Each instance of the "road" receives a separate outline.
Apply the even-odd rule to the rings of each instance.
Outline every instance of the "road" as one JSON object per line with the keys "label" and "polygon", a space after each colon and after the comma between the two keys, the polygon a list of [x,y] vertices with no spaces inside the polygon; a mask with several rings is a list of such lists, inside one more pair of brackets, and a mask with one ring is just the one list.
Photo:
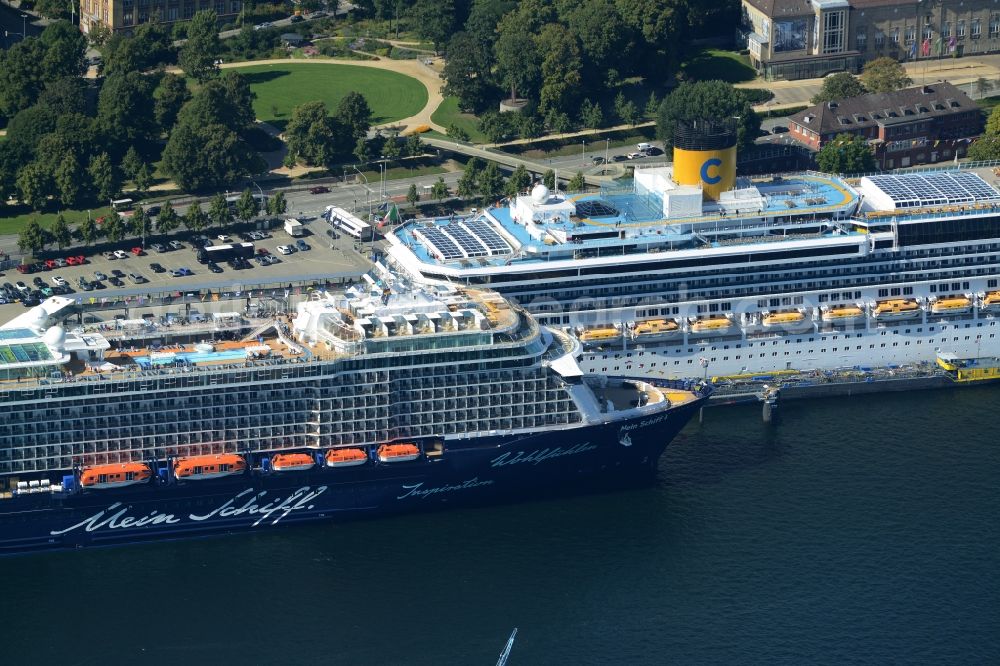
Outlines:
{"label": "road", "polygon": [[[33,25],[34,17],[5,4],[0,4],[0,48],[7,48],[21,39],[22,33],[26,31],[29,36],[38,36],[43,30],[42,26]],[[23,16],[28,17],[23,20]]]}

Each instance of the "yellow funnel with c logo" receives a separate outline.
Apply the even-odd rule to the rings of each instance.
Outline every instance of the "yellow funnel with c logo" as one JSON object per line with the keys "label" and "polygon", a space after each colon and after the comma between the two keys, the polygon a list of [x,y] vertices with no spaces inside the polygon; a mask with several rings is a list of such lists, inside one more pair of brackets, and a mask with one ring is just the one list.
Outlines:
{"label": "yellow funnel with c logo", "polygon": [[726,148],[710,150],[689,150],[675,146],[673,152],[673,177],[678,184],[700,186],[706,198],[717,200],[722,192],[732,189],[735,185],[736,169],[736,147],[734,145]]}

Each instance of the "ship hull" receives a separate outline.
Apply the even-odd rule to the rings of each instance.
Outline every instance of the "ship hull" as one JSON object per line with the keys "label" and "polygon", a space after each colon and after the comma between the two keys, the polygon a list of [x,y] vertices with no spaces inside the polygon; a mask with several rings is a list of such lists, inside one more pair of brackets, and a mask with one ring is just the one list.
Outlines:
{"label": "ship hull", "polygon": [[0,501],[0,554],[7,555],[215,535],[312,522],[367,517],[475,503],[524,499],[540,493],[581,490],[621,481],[635,482],[653,478],[659,456],[707,398],[706,394],[699,399],[650,416],[632,420],[521,435],[505,434],[446,441],[443,453],[408,462],[380,463],[372,460],[362,466],[347,468],[316,467],[298,472],[264,473],[258,468],[236,476],[205,481],[165,482],[158,478],[147,484],[119,489],[61,494],[27,494]]}

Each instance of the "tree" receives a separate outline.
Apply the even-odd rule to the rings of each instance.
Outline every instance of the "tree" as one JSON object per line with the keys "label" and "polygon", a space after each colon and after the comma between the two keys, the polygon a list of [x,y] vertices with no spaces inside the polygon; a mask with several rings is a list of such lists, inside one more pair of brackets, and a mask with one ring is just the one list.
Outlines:
{"label": "tree", "polygon": [[196,191],[208,189],[217,189],[230,185],[266,168],[263,160],[248,144],[229,128],[223,125],[197,126],[192,119],[178,122],[163,152],[162,165],[180,187],[187,191]]}
{"label": "tree", "polygon": [[158,126],[161,132],[168,133],[172,128],[182,107],[191,98],[191,94],[184,79],[172,73],[165,73],[154,92],[154,115]]}
{"label": "tree", "polygon": [[516,115],[520,116],[518,124],[518,131],[521,138],[529,139],[541,136],[544,132],[544,125],[540,117],[534,114],[530,114],[523,111]]}
{"label": "tree", "polygon": [[[210,216],[203,211],[200,205],[196,203],[192,203],[188,208],[183,218],[183,224],[189,230],[195,232],[201,232],[209,226],[210,222]],[[230,216],[229,221],[232,221]]]}
{"label": "tree", "polygon": [[851,98],[866,94],[868,90],[860,80],[849,72],[840,72],[824,78],[821,90],[810,100],[814,104],[819,104],[831,101]]}
{"label": "tree", "polygon": [[876,93],[890,92],[904,88],[912,84],[912,80],[906,75],[906,71],[902,64],[890,57],[881,57],[870,61],[864,65],[860,79],[866,89],[871,92]]}
{"label": "tree", "polygon": [[209,207],[209,217],[213,225],[222,228],[228,227],[233,222],[233,216],[226,198],[223,194],[219,193],[214,196],[211,201]]}
{"label": "tree", "polygon": [[412,208],[419,202],[420,196],[416,187],[416,183],[411,183],[406,195],[406,199]]}
{"label": "tree", "polygon": [[472,157],[469,160],[457,185],[457,192],[460,197],[468,198],[474,196],[478,193],[478,178],[484,167],[484,162],[480,158]]}
{"label": "tree", "polygon": [[178,63],[183,71],[200,82],[206,81],[217,73],[215,62],[221,49],[221,43],[218,36],[217,14],[213,10],[204,10],[196,13],[189,24],[187,41],[181,49],[179,54]]}
{"label": "tree", "polygon": [[460,110],[473,113],[482,110],[489,101],[493,87],[492,82],[493,51],[490,46],[493,37],[492,28],[488,39],[480,39],[468,32],[457,32],[447,44],[445,64],[441,75],[445,82],[444,90],[445,94],[457,97]]}
{"label": "tree", "polygon": [[821,148],[816,155],[816,163],[821,171],[838,174],[867,172],[875,170],[875,159],[873,151],[864,138],[850,133],[844,133],[837,136]]}
{"label": "tree", "polygon": [[52,178],[49,172],[37,162],[33,162],[22,169],[15,180],[20,200],[34,210],[41,210],[46,206],[49,196],[54,195]]}
{"label": "tree", "polygon": [[[328,115],[325,104],[320,101],[311,101],[295,107],[285,131],[285,138],[290,154],[309,165],[330,165],[338,153],[345,152],[350,145],[351,136],[344,124]],[[365,140],[362,135],[357,141]]]}
{"label": "tree", "polygon": [[514,196],[521,192],[525,191],[531,183],[531,176],[522,163],[514,171],[507,182],[506,190],[506,194],[510,196]]}
{"label": "tree", "polygon": [[433,43],[435,52],[439,52],[441,47],[453,33],[456,20],[455,4],[453,0],[417,0],[413,10],[414,17],[417,19],[416,28],[417,33],[422,37],[429,40]]}
{"label": "tree", "polygon": [[248,222],[258,214],[260,209],[259,202],[253,195],[250,189],[246,188],[242,193],[235,207],[238,218]]}
{"label": "tree", "polygon": [[751,145],[759,133],[760,125],[760,117],[754,112],[748,100],[730,84],[720,81],[706,81],[693,83],[682,83],[665,98],[660,108],[657,120],[657,138],[664,142],[664,147],[669,150],[673,145],[674,132],[678,121],[725,119],[738,118],[737,123],[738,142],[743,148]]}
{"label": "tree", "polygon": [[439,176],[438,180],[432,185],[431,196],[439,201],[439,202],[450,196],[450,191],[443,178]]}
{"label": "tree", "polygon": [[405,150],[405,154],[410,157],[418,157],[424,154],[425,148],[423,142],[418,134],[412,134],[406,139]]}
{"label": "tree", "polygon": [[133,179],[134,186],[137,191],[143,192],[148,190],[152,182],[152,176],[149,164],[143,163],[140,166]]}
{"label": "tree", "polygon": [[370,156],[367,139],[361,138],[357,140],[353,153],[354,155],[362,165],[366,165],[370,158]]}
{"label": "tree", "polygon": [[110,152],[118,158],[124,153],[121,147],[150,141],[154,138],[157,128],[150,110],[153,106],[152,87],[149,78],[137,72],[116,73],[106,78],[101,90],[98,101],[97,125],[111,147]]}
{"label": "tree", "polygon": [[478,190],[485,204],[499,199],[504,192],[505,186],[503,177],[499,170],[496,163],[489,162],[478,178]]}
{"label": "tree", "polygon": [[338,104],[336,116],[339,121],[349,132],[355,140],[365,137],[370,129],[372,112],[364,96],[356,92],[349,92]]}
{"label": "tree", "polygon": [[43,249],[48,241],[47,234],[41,227],[36,219],[32,218],[19,234],[17,243],[19,248],[24,252],[29,252],[33,254]]}
{"label": "tree", "polygon": [[626,123],[633,126],[639,122],[640,118],[637,106],[633,101],[629,100],[623,104],[620,110],[621,119]]}
{"label": "tree", "polygon": [[119,190],[119,180],[108,153],[103,152],[92,159],[88,168],[89,175],[97,191],[97,197],[99,201],[110,201]]}
{"label": "tree", "polygon": [[469,142],[470,138],[469,134],[462,128],[455,124],[450,124],[446,130],[446,136],[457,141]]}
{"label": "tree", "polygon": [[553,169],[549,169],[544,172],[542,179],[543,185],[549,189],[550,191],[555,189],[555,173]]}
{"label": "tree", "polygon": [[72,153],[67,152],[54,173],[55,184],[61,204],[67,208],[76,208],[81,198],[81,192],[84,185],[83,181],[84,173],[76,156]]}
{"label": "tree", "polygon": [[70,246],[72,242],[72,235],[69,227],[63,215],[60,213],[57,217],[50,231],[51,237],[60,251]]}
{"label": "tree", "polygon": [[975,89],[978,96],[980,98],[986,97],[989,92],[993,90],[994,84],[984,77],[979,77],[975,83]]}
{"label": "tree", "polygon": [[401,152],[400,146],[396,136],[389,136],[386,140],[383,146],[382,155],[388,162],[394,162],[399,159]]}
{"label": "tree", "polygon": [[137,237],[144,237],[150,233],[151,227],[151,221],[149,216],[143,207],[137,206],[135,211],[128,221],[128,228],[131,235]]}
{"label": "tree", "polygon": [[95,222],[88,214],[87,218],[81,222],[77,229],[77,232],[82,241],[89,246],[96,240],[99,234],[99,231]]}
{"label": "tree", "polygon": [[287,200],[283,191],[278,191],[267,200],[266,211],[269,215],[276,216],[284,215],[287,210]]}
{"label": "tree", "polygon": [[655,92],[656,91],[651,91],[648,99],[644,108],[644,116],[648,118],[655,118],[659,109],[660,101]]}
{"label": "tree", "polygon": [[126,152],[121,164],[121,171],[125,179],[134,180],[139,170],[144,163],[142,159],[139,155],[134,146],[130,146]]}
{"label": "tree", "polygon": [[495,70],[501,84],[510,91],[512,100],[517,100],[519,91],[523,96],[533,94],[541,77],[541,66],[534,39],[514,11],[503,18],[497,29],[497,35],[494,41]]}
{"label": "tree", "polygon": [[[180,217],[173,206],[171,201],[167,201],[162,207],[157,217],[157,230],[162,233],[168,234],[176,230],[180,224]],[[198,208],[197,204],[190,204],[188,211],[189,214],[192,208]]]}
{"label": "tree", "polygon": [[49,109],[58,109],[64,111],[74,111],[85,112],[87,108],[87,85],[84,79],[74,76],[61,78],[47,84],[38,99],[38,104]]}
{"label": "tree", "polygon": [[106,238],[112,243],[116,243],[122,240],[125,235],[125,226],[122,221],[121,216],[117,213],[112,211],[105,219],[102,225],[102,230]]}
{"label": "tree", "polygon": [[582,171],[577,171],[573,178],[568,182],[567,187],[568,191],[573,192],[580,192],[585,190],[586,184]]}
{"label": "tree", "polygon": [[581,102],[579,113],[579,120],[582,127],[598,129],[603,125],[603,112],[600,105],[592,103],[589,98]]}
{"label": "tree", "polygon": [[566,112],[576,106],[577,98],[582,87],[582,73],[583,67],[576,39],[568,29],[562,25],[554,23],[545,26],[538,38],[537,49],[542,56],[541,65],[541,74],[542,78],[539,109],[544,115],[550,111]]}

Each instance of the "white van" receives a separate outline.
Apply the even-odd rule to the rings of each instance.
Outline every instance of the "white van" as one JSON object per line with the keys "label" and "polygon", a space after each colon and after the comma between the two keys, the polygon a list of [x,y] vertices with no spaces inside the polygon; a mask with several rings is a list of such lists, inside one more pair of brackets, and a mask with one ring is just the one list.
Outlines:
{"label": "white van", "polygon": [[637,144],[638,151],[644,153],[650,150],[652,147],[650,143],[642,142]]}

